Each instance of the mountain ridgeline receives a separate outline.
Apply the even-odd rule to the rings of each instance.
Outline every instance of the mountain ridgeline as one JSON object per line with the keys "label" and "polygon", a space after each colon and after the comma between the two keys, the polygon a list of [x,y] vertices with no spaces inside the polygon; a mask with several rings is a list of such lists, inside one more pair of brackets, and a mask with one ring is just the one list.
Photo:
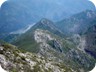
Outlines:
{"label": "mountain ridgeline", "polygon": [[66,33],[66,35],[77,34],[75,33],[80,34],[84,34],[91,25],[92,27],[95,23],[96,26],[95,20],[96,21],[95,17],[96,19],[96,11],[93,11],[87,10],[85,11],[84,11],[80,13],[74,15],[68,18],[63,20],[56,23],[56,26],[61,29],[62,32]]}
{"label": "mountain ridgeline", "polygon": [[74,14],[76,14],[80,12],[84,11],[88,9],[89,10],[95,10],[95,8],[94,3],[93,5],[90,1],[86,0],[74,0],[70,1],[62,0],[59,1],[59,0],[52,1],[48,0],[7,0],[6,2],[2,4],[0,11],[0,35],[1,33],[4,37],[4,34],[9,33],[13,31],[15,31],[24,27],[29,24],[34,23],[35,23],[41,19],[42,18],[47,18],[53,21],[59,21],[65,18],[69,17]]}
{"label": "mountain ridgeline", "polygon": [[[19,45],[21,49],[22,48],[22,45],[25,49],[29,49],[29,51],[36,51],[40,49],[36,49],[36,48],[39,48],[37,47],[39,45],[36,42],[34,37],[34,33],[36,30],[41,29],[41,30],[43,29],[43,30],[52,32],[53,35],[57,35],[61,37],[64,37],[64,34],[61,31],[60,32],[58,28],[56,28],[56,27],[52,21],[49,20],[44,18],[44,19],[41,20],[37,23],[29,30],[27,32],[18,36],[16,39],[16,42],[15,39],[13,40],[13,44],[15,44],[15,45]],[[32,50],[32,47],[33,49],[35,48],[36,50]],[[28,47],[28,48],[25,47]],[[36,46],[36,47],[35,47]]]}

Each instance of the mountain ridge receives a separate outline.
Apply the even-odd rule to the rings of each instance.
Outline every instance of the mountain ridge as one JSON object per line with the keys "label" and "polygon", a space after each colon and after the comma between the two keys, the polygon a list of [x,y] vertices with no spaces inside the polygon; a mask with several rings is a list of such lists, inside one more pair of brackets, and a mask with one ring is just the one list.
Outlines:
{"label": "mountain ridge", "polygon": [[72,16],[69,18],[68,18],[56,23],[56,25],[60,30],[61,28],[61,31],[67,35],[68,34],[69,35],[76,34],[80,33],[79,34],[85,33],[90,26],[95,25],[91,22],[94,22],[96,17],[96,11],[93,11],[87,10],[85,11]]}
{"label": "mountain ridge", "polygon": [[[15,31],[22,28],[27,26],[28,24],[32,23],[36,22],[35,23],[41,19],[41,18],[45,18],[44,17],[54,21],[61,20],[67,17],[69,17],[74,14],[84,11],[88,9],[91,10],[95,10],[95,6],[89,1],[85,0],[80,0],[78,1],[74,0],[70,2],[71,1],[61,0],[62,1],[54,0],[56,1],[43,0],[39,1],[41,0],[28,0],[30,1],[24,0],[9,0],[5,2],[4,2],[1,7],[0,12],[0,33],[8,33],[14,31]],[[74,3],[75,1],[75,5]],[[22,22],[21,20],[22,18]],[[54,6],[51,6],[52,5]]]}
{"label": "mountain ridge", "polygon": [[[53,59],[55,61],[67,62],[64,64],[66,64],[70,67],[72,67],[72,68],[77,70],[77,68],[80,72],[80,70],[84,70],[86,72],[89,70],[91,70],[93,68],[95,61],[95,59],[94,58],[89,55],[91,54],[87,54],[84,49],[85,48],[85,45],[83,46],[81,42],[82,39],[83,41],[83,37],[78,34],[78,35],[73,36],[70,38],[71,37],[67,37],[63,36],[65,37],[59,36],[61,35],[54,32],[56,31],[57,33],[57,31],[62,34],[62,33],[57,30],[57,28],[53,29],[54,27],[54,23],[47,19],[42,19],[44,20],[41,20],[36,24],[28,31],[24,34],[23,34],[14,41],[13,44],[17,46],[20,50],[21,49],[31,52],[38,54],[41,56],[45,57],[46,59],[46,57],[50,59]],[[52,24],[51,25],[51,26],[48,25]],[[84,47],[83,49],[82,47],[83,47]],[[70,57],[70,61],[69,59]]]}

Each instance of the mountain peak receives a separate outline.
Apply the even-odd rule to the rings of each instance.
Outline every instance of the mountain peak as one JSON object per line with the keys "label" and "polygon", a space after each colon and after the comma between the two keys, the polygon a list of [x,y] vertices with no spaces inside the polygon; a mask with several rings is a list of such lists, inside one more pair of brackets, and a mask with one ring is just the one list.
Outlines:
{"label": "mountain peak", "polygon": [[42,18],[41,21],[42,24],[48,24],[49,22],[48,23],[49,20],[45,18]]}
{"label": "mountain peak", "polygon": [[33,26],[32,29],[42,29],[53,28],[51,29],[55,28],[56,30],[56,28],[53,22],[52,21],[45,18],[43,18]]}
{"label": "mountain peak", "polygon": [[40,21],[41,24],[49,25],[53,25],[53,22],[51,20],[44,18],[43,17]]}
{"label": "mountain peak", "polygon": [[32,29],[36,29],[34,30],[39,29],[47,30],[53,33],[53,34],[57,34],[61,36],[64,36],[62,32],[55,26],[54,22],[51,21],[51,20],[44,18],[42,19],[32,27]]}
{"label": "mountain peak", "polygon": [[82,17],[85,19],[91,19],[96,17],[96,11],[94,10],[87,10],[82,12],[81,12],[72,16],[72,18],[82,19]]}

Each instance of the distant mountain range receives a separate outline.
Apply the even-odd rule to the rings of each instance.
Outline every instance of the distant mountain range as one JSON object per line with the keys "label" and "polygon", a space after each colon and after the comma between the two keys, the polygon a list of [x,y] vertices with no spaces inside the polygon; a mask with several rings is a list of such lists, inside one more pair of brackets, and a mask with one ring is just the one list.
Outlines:
{"label": "distant mountain range", "polygon": [[95,7],[90,1],[86,0],[74,0],[70,1],[62,0],[59,1],[59,0],[52,1],[48,0],[10,0],[6,1],[1,7],[0,12],[0,32],[1,34],[4,33],[6,34],[7,33],[18,30],[19,29],[26,27],[26,25],[32,24],[35,23],[43,18],[45,18],[49,19],[53,21],[59,21],[65,18],[69,17],[74,14],[76,14],[83,11],[88,10],[95,10]]}
{"label": "distant mountain range", "polygon": [[66,19],[60,21],[56,23],[56,26],[63,32],[67,35],[77,34],[75,33],[79,34],[77,33],[81,34],[87,31],[87,29],[91,26],[96,25],[95,21],[96,23],[96,18],[95,20],[96,16],[96,11],[93,11],[88,10],[84,11],[80,13],[74,15]]}

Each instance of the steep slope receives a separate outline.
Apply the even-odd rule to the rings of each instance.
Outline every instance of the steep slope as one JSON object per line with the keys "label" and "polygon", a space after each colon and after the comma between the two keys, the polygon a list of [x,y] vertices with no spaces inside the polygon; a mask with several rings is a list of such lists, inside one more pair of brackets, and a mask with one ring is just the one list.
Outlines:
{"label": "steep slope", "polygon": [[61,31],[63,31],[66,35],[69,34],[67,35],[74,34],[79,34],[77,33],[81,34],[85,33],[88,28],[93,25],[95,25],[91,22],[94,22],[96,17],[96,11],[94,11],[86,10],[86,11],[79,13],[70,17],[70,18],[62,20],[62,21],[56,23],[58,24],[56,24],[59,29],[61,29]]}
{"label": "steep slope", "polygon": [[20,35],[25,33],[36,23],[29,25],[21,29],[11,32],[7,34],[8,33],[2,34],[0,35],[0,39],[10,43],[16,38]]}
{"label": "steep slope", "polygon": [[58,62],[54,62],[54,61],[50,59],[50,61],[47,57],[46,60],[44,57],[34,54],[31,53],[18,50],[17,47],[7,43],[4,44],[4,43],[0,45],[0,65],[8,72],[73,72],[75,71],[71,68],[67,67],[64,63]]}
{"label": "steep slope", "polygon": [[[13,44],[20,46],[21,49],[23,47],[25,50],[28,46],[28,49],[26,50],[33,51],[35,51],[31,48],[36,48],[35,52],[37,49],[38,51],[38,45],[35,40],[34,38],[34,34],[37,29],[40,29],[47,30],[53,33],[54,34],[58,35],[62,37],[63,37],[65,36],[61,33],[63,32],[58,31],[58,30],[54,25],[54,23],[49,20],[45,19],[43,19],[41,20],[30,29],[30,30],[23,34],[19,37],[15,40],[17,41],[13,41]],[[30,50],[30,49],[31,49],[32,50]]]}
{"label": "steep slope", "polygon": [[93,26],[90,27],[90,29],[89,27],[86,33],[86,46],[85,51],[90,54],[96,59],[96,25]]}
{"label": "steep slope", "polygon": [[75,70],[79,70],[76,72],[86,72],[90,70],[94,67],[95,63],[95,59],[88,54],[84,51],[84,46],[86,46],[81,44],[83,44],[82,41],[84,39],[80,37],[82,36],[77,35],[70,37],[72,38],[68,37],[65,37],[63,33],[62,35],[62,32],[57,29],[55,25],[54,27],[53,21],[52,23],[51,21],[46,19],[43,19],[36,24],[28,31],[24,34],[23,34],[16,39],[13,43],[14,44],[20,48],[21,49],[29,51],[37,54],[44,57],[45,58],[51,59],[58,62],[62,62],[68,66],[69,67]]}

